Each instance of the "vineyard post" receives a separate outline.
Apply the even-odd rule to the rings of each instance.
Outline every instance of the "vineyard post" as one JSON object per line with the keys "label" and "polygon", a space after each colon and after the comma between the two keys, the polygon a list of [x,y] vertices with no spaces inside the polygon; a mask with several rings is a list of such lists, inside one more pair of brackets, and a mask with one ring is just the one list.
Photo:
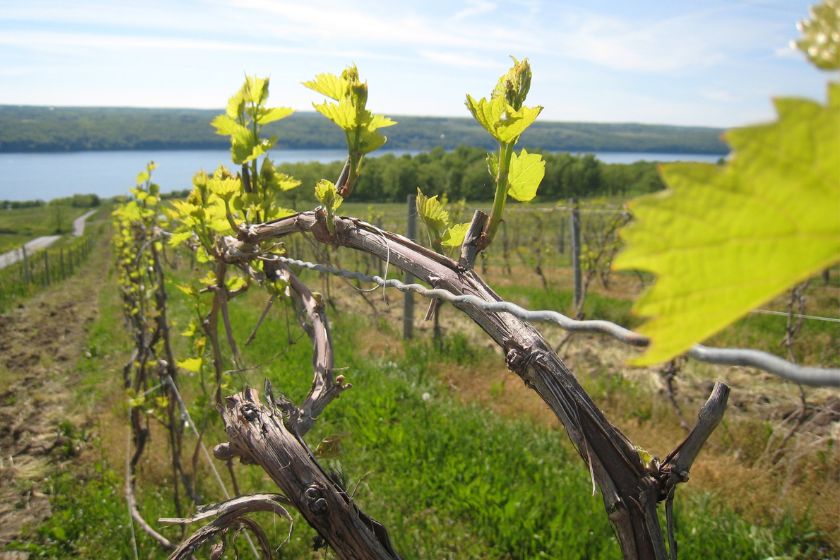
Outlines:
{"label": "vineyard post", "polygon": [[571,235],[572,262],[574,275],[574,305],[576,310],[581,303],[582,293],[581,264],[580,266],[580,223],[578,203],[577,198],[571,198],[571,217],[570,221]]}
{"label": "vineyard post", "polygon": [[23,264],[24,264],[25,280],[28,288],[30,281],[30,274],[25,244],[22,246]]}
{"label": "vineyard post", "polygon": [[63,248],[62,248],[59,253],[60,259],[60,267],[62,280],[66,279],[64,260],[64,255]]}
{"label": "vineyard post", "polygon": [[50,285],[49,258],[48,260],[48,250],[44,250],[44,258],[45,280],[45,285],[48,286]]}
{"label": "vineyard post", "polygon": [[[409,291],[404,294],[403,334],[405,339],[409,339],[413,337],[414,304],[414,293]],[[407,196],[407,228],[406,237],[411,241],[416,242],[417,234],[417,218],[416,195],[412,194]],[[407,284],[414,283],[415,277],[410,273],[406,271],[404,282]]]}
{"label": "vineyard post", "polygon": [[[383,267],[383,263],[381,259],[376,259],[378,270],[378,274],[380,277],[383,276],[384,272]],[[381,216],[377,218],[376,224],[375,224],[377,228],[381,230],[382,228],[382,218]]]}
{"label": "vineyard post", "polygon": [[565,218],[561,213],[560,218],[558,236],[558,253],[563,254],[565,253]]}

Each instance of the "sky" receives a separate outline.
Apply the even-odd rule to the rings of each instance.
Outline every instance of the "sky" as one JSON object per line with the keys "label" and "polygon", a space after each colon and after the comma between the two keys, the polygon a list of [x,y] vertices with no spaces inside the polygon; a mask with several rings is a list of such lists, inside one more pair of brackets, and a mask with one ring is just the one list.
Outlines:
{"label": "sky", "polygon": [[509,55],[530,59],[534,74],[528,105],[544,105],[541,121],[621,122],[724,127],[740,126],[774,119],[771,97],[798,96],[824,101],[828,75],[813,68],[788,43],[798,37],[796,22],[808,16],[809,2],[797,0],[618,1],[468,0],[383,1],[379,0],[106,0],[0,0],[0,105],[95,106],[218,108],[240,87],[245,74],[271,77],[270,105],[310,111],[323,98],[299,84],[323,72],[338,73],[353,61],[370,86],[368,109],[388,115],[467,116],[464,95],[487,96],[510,65]]}

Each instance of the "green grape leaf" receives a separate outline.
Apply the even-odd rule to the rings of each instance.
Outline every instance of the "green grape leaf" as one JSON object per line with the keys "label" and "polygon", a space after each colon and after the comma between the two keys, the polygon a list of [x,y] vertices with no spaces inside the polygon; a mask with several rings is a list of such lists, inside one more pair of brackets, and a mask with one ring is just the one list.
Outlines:
{"label": "green grape leaf", "polygon": [[362,154],[368,154],[378,149],[386,142],[387,138],[375,131],[371,131],[363,128],[360,132],[359,137],[359,143],[357,147],[357,151]]}
{"label": "green grape leaf", "polygon": [[543,107],[539,106],[531,108],[523,106],[519,111],[514,111],[510,105],[505,104],[506,112],[506,116],[497,127],[498,139],[505,143],[514,142],[523,131],[534,122],[537,117],[542,111]]}
{"label": "green grape leaf", "polygon": [[429,229],[435,232],[443,231],[448,227],[449,215],[440,201],[437,200],[437,195],[430,198],[424,195],[418,187],[416,199],[416,208],[419,215]]}
{"label": "green grape leaf", "polygon": [[232,143],[231,150],[233,162],[240,165],[249,161],[255,159],[273,147],[278,138],[275,134],[268,139],[260,139],[258,143],[251,134],[252,133],[242,126],[242,130],[236,131],[232,137]]}
{"label": "green grape leaf", "polygon": [[213,178],[208,181],[208,186],[211,192],[215,194],[224,200],[230,201],[232,197],[240,192],[241,188],[241,181],[236,178],[219,179]]}
{"label": "green grape leaf", "polygon": [[210,124],[216,129],[216,134],[230,136],[238,133],[240,134],[244,133],[250,135],[250,131],[245,127],[236,122],[235,120],[226,115],[217,115]]}
{"label": "green grape leaf", "polygon": [[200,358],[189,358],[182,361],[177,361],[177,366],[181,368],[195,373],[199,372],[203,363],[203,359],[199,357]]}
{"label": "green grape leaf", "polygon": [[502,141],[496,130],[496,124],[501,121],[501,117],[505,111],[505,104],[504,99],[500,98],[492,99],[489,103],[485,97],[478,102],[468,94],[466,102],[467,107],[477,122],[483,127],[495,138],[499,141]]}
{"label": "green grape leaf", "polygon": [[264,78],[250,77],[246,76],[246,81],[243,90],[243,97],[245,100],[258,105],[262,105],[267,99],[269,92],[269,78]]}
{"label": "green grape leaf", "polygon": [[150,173],[147,171],[142,171],[144,172],[139,173],[136,178],[136,183],[138,186],[141,185],[150,179]]}
{"label": "green grape leaf", "polygon": [[519,111],[515,111],[502,97],[497,97],[488,101],[484,97],[478,102],[468,94],[466,104],[476,121],[480,124],[498,141],[502,143],[513,143],[525,129],[532,124],[542,110],[541,106],[531,108],[523,106]]}
{"label": "green grape leaf", "polygon": [[369,119],[366,124],[367,130],[373,131],[379,128],[384,128],[396,125],[398,123],[390,118],[380,114],[372,114],[368,111],[365,111],[369,114]]}
{"label": "green grape leaf", "polygon": [[245,286],[246,282],[243,278],[236,276],[232,276],[227,279],[226,284],[228,290],[232,292],[236,291]]}
{"label": "green grape leaf", "polygon": [[169,245],[174,247],[177,246],[191,237],[191,231],[181,232],[175,233],[169,238],[168,243]]}
{"label": "green grape leaf", "polygon": [[486,159],[487,164],[490,175],[494,178],[498,178],[499,168],[499,158],[498,153],[494,152],[489,152]]}
{"label": "green grape leaf", "polygon": [[258,114],[256,116],[255,121],[261,125],[276,121],[285,118],[293,113],[294,109],[283,107],[278,107],[276,108],[259,108]]}
{"label": "green grape leaf", "polygon": [[275,176],[275,177],[271,185],[275,190],[284,191],[290,190],[295,188],[301,185],[303,183],[299,180],[297,180],[292,177],[285,174],[279,174]]}
{"label": "green grape leaf", "polygon": [[346,99],[348,95],[350,85],[349,81],[331,74],[327,73],[318,75],[315,80],[301,83],[306,87],[337,101]]}
{"label": "green grape leaf", "polygon": [[840,85],[829,86],[829,106],[802,99],[776,99],[779,121],[770,124],[736,129],[726,136],[735,153],[725,168],[710,164],[667,164],[660,171],[670,190],[630,202],[635,219],[621,234],[627,245],[612,265],[615,270],[646,270],[658,275],[656,283],[635,302],[634,312],[651,318],[639,331],[652,339],[649,350],[633,362],[638,366],[666,361],[711,336],[751,310],[840,259],[840,134]]}
{"label": "green grape leaf", "polygon": [[537,190],[545,174],[545,164],[540,154],[529,154],[524,148],[519,155],[513,153],[511,159],[508,179],[509,187],[508,194],[515,199],[519,201],[526,202],[532,200],[536,195]]}
{"label": "green grape leaf", "polygon": [[327,180],[322,180],[315,186],[315,195],[317,200],[326,208],[333,212],[341,205],[344,199],[337,194],[334,184]]}
{"label": "green grape leaf", "polygon": [[342,100],[338,104],[326,102],[319,105],[313,103],[313,106],[317,111],[325,116],[344,130],[349,131],[355,129],[357,122],[357,114],[356,110],[350,102]]}
{"label": "green grape leaf", "polygon": [[643,448],[637,445],[633,446],[635,447],[643,464],[646,469],[648,469],[654,466],[655,460],[654,456],[653,456]]}
{"label": "green grape leaf", "polygon": [[462,244],[466,233],[471,223],[462,223],[451,226],[447,229],[442,238],[441,245],[447,247],[457,247]]}
{"label": "green grape leaf", "polygon": [[271,206],[266,212],[265,217],[266,221],[282,218],[294,215],[297,211],[276,206]]}
{"label": "green grape leaf", "polygon": [[192,297],[198,297],[199,293],[195,287],[189,284],[184,284],[180,285],[177,285],[178,289],[179,289],[184,293]]}
{"label": "green grape leaf", "polygon": [[244,110],[245,102],[244,85],[237,93],[230,97],[226,109],[227,116],[232,119],[237,119]]}
{"label": "green grape leaf", "polygon": [[198,330],[199,326],[195,319],[192,319],[188,325],[186,330],[181,333],[182,336],[187,337],[191,337],[195,335]]}

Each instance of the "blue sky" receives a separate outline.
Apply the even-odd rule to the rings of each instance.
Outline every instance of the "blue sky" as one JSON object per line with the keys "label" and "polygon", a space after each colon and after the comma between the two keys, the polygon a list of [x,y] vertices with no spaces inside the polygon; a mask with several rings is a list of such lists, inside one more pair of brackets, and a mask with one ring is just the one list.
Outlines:
{"label": "blue sky", "polygon": [[0,104],[219,108],[240,85],[245,73],[271,77],[271,103],[308,111],[319,96],[298,84],[322,72],[338,73],[352,60],[370,85],[369,108],[390,115],[469,116],[463,104],[465,93],[485,97],[509,66],[508,56],[529,57],[535,74],[528,104],[544,105],[543,121],[631,122],[730,127],[773,119],[772,96],[802,96],[824,100],[827,75],[812,68],[788,43],[798,37],[795,22],[807,16],[809,2],[796,0],[620,1],[595,0],[562,2],[531,0],[500,2],[488,0],[401,2],[373,0],[218,0],[0,1],[0,6]]}

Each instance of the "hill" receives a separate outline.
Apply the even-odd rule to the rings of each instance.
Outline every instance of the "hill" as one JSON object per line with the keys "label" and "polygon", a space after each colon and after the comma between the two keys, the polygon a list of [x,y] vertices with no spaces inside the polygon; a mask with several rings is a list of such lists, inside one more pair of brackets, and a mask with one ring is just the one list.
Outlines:
{"label": "hill", "polygon": [[[97,150],[182,149],[223,149],[229,146],[227,138],[216,135],[209,123],[222,110],[52,107],[0,105],[0,152],[45,152]],[[720,140],[722,129],[657,125],[557,122],[539,122],[530,128],[523,141],[523,145],[550,151],[588,152],[595,151],[726,154],[729,148]],[[393,116],[399,124],[388,130],[388,148],[424,151],[439,146],[449,150],[461,145],[494,149],[493,140],[470,118]],[[325,149],[346,147],[340,129],[315,112],[297,112],[288,118],[267,126],[265,132],[279,136],[277,147],[296,149]]]}

